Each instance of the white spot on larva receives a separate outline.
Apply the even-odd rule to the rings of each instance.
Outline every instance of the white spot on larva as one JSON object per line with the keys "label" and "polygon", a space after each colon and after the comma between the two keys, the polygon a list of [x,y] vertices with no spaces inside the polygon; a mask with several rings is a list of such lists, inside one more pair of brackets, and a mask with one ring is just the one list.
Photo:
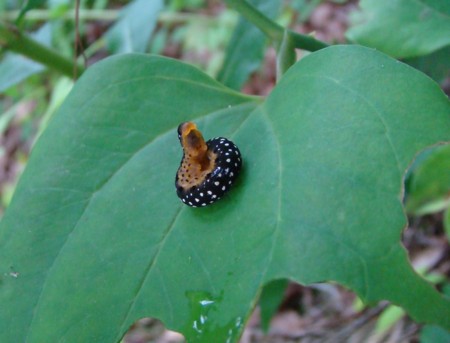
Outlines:
{"label": "white spot on larva", "polygon": [[222,189],[224,192],[226,188],[226,186],[223,186]]}
{"label": "white spot on larva", "polygon": [[228,173],[229,172],[229,168],[226,168],[225,171],[225,173]]}
{"label": "white spot on larva", "polygon": [[233,182],[231,180],[227,183],[231,184]]}
{"label": "white spot on larva", "polygon": [[214,201],[211,200],[209,203],[212,204]]}
{"label": "white spot on larva", "polygon": [[212,200],[213,199],[217,198],[217,195],[213,194],[212,196]]}
{"label": "white spot on larva", "polygon": [[202,193],[200,193],[200,196],[203,197],[205,195]]}
{"label": "white spot on larva", "polygon": [[199,199],[197,198],[194,199],[196,200],[194,201],[199,202]]}
{"label": "white spot on larva", "polygon": [[207,191],[207,192],[210,196],[212,193],[211,191]]}
{"label": "white spot on larva", "polygon": [[207,204],[206,203],[202,203],[202,206],[206,206]]}
{"label": "white spot on larva", "polygon": [[238,165],[236,162],[235,164],[236,168]]}
{"label": "white spot on larva", "polygon": [[237,150],[235,150],[235,154],[238,155],[239,154]]}
{"label": "white spot on larva", "polygon": [[193,205],[192,202],[188,202],[188,204],[192,206]]}
{"label": "white spot on larva", "polygon": [[226,156],[230,155],[228,154],[230,153],[225,153]]}
{"label": "white spot on larva", "polygon": [[230,172],[230,177],[233,177],[234,175],[234,173],[232,172]]}
{"label": "white spot on larva", "polygon": [[215,181],[214,184],[217,186],[219,186],[220,182],[219,181]]}
{"label": "white spot on larva", "polygon": [[218,177],[222,177],[222,174],[220,173],[219,172]]}
{"label": "white spot on larva", "polygon": [[229,143],[227,143],[223,145],[228,146],[229,146]]}
{"label": "white spot on larva", "polygon": [[231,159],[227,158],[229,159],[226,159],[226,162],[229,162],[227,163],[231,162]]}
{"label": "white spot on larva", "polygon": [[192,207],[196,208],[198,206],[193,205]]}
{"label": "white spot on larva", "polygon": [[186,200],[186,199],[182,199],[182,200],[185,204]]}
{"label": "white spot on larva", "polygon": [[242,160],[238,157],[237,160],[240,161]]}

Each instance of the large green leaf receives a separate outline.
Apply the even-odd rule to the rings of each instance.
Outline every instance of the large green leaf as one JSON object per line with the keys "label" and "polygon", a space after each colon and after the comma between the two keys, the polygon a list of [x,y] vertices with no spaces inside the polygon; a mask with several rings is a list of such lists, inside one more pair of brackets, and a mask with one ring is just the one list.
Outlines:
{"label": "large green leaf", "polygon": [[[169,59],[139,55],[118,56],[99,63],[85,73],[37,143],[11,205],[0,225],[0,342],[80,341],[117,342],[131,323],[142,316],[160,317],[168,327],[182,332],[191,341],[207,342],[237,339],[264,283],[272,279],[289,278],[304,283],[334,280],[355,290],[366,301],[387,299],[405,308],[413,318],[450,328],[450,304],[431,285],[415,274],[399,241],[406,222],[401,203],[403,173],[419,149],[450,138],[450,104],[435,82],[409,67],[372,50],[355,46],[331,47],[312,54],[291,67],[266,101],[242,96],[218,84],[194,68]],[[229,136],[240,147],[244,160],[243,175],[233,191],[217,204],[202,209],[183,206],[175,194],[174,177],[181,155],[175,127],[184,120],[195,120],[206,137]]]}
{"label": "large green leaf", "polygon": [[351,28],[346,34],[349,39],[363,45],[376,48],[395,57],[402,58],[422,56],[433,52],[450,44],[450,6],[448,0],[361,0],[363,22]]}

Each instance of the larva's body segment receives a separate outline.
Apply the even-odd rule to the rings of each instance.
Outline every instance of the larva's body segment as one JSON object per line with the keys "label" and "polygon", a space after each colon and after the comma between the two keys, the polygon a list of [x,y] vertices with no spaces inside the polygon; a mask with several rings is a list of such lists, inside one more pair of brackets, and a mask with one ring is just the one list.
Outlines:
{"label": "larva's body segment", "polygon": [[187,205],[193,207],[203,207],[211,204],[218,200],[230,189],[237,177],[240,171],[242,163],[240,151],[234,143],[227,139],[222,137],[215,138],[210,140],[205,143],[201,134],[193,123],[188,122],[180,125],[178,131],[180,142],[183,148],[183,158],[180,164],[176,177],[177,196]]}

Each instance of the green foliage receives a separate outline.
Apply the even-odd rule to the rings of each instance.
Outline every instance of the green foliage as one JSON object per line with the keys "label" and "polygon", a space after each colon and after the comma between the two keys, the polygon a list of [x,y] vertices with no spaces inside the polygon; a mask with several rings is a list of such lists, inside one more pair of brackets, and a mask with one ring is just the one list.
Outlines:
{"label": "green foliage", "polygon": [[[450,304],[412,270],[398,239],[406,221],[400,203],[403,173],[416,152],[428,145],[450,138],[450,103],[435,84],[420,73],[381,54],[359,46],[332,47],[310,55],[290,69],[265,102],[234,93],[193,68],[173,60],[137,55],[125,55],[107,60],[92,67],[78,83],[39,140],[10,207],[0,225],[0,268],[3,272],[0,290],[0,337],[2,341],[44,341],[73,340],[117,341],[135,320],[146,315],[161,318],[168,327],[182,332],[193,342],[236,340],[263,284],[275,278],[289,278],[305,284],[332,279],[353,289],[366,301],[389,300],[403,307],[414,319],[450,327]],[[245,159],[241,182],[224,200],[208,208],[194,209],[183,206],[175,194],[173,180],[181,152],[176,139],[176,126],[184,120],[195,120],[206,136],[227,135],[237,143]]]}
{"label": "green foliage", "polygon": [[450,205],[445,212],[444,215],[444,229],[446,233],[448,241],[450,241]]}
{"label": "green foliage", "polygon": [[122,10],[120,19],[114,25],[105,35],[106,42],[109,50],[113,53],[145,52],[147,48],[151,35],[156,25],[158,15],[163,7],[163,0],[135,0]]}
{"label": "green foliage", "polygon": [[450,332],[447,331],[437,326],[433,325],[426,325],[422,330],[420,334],[420,343],[448,343],[450,340]]}
{"label": "green foliage", "polygon": [[[420,343],[446,343],[450,341],[450,331],[445,330],[438,326],[434,325],[425,325],[422,329],[420,333]],[[446,284],[443,288],[443,293],[448,296],[450,296],[450,285]]]}
{"label": "green foliage", "polygon": [[397,306],[389,306],[388,308],[384,310],[377,321],[375,329],[376,334],[381,335],[385,334],[393,325],[405,315],[405,313],[403,309]]}
{"label": "green foliage", "polygon": [[[22,81],[28,77],[45,69],[44,66],[21,55],[12,53],[7,53],[0,64],[0,92],[2,92]],[[50,46],[51,40],[51,28],[49,24],[45,24],[38,31],[31,35],[35,40],[47,46]]]}
{"label": "green foliage", "polygon": [[20,22],[28,11],[35,8],[42,6],[45,4],[46,4],[47,0],[25,0],[27,1],[23,1],[23,5],[18,18],[17,17],[17,22]]}
{"label": "green foliage", "polygon": [[266,332],[269,328],[270,321],[280,305],[284,295],[289,282],[287,279],[277,279],[279,280],[274,280],[266,284],[262,290],[259,303],[260,303],[261,313],[261,324],[263,328]]}
{"label": "green foliage", "polygon": [[[241,17],[236,27],[226,52],[226,57],[222,67],[218,75],[218,80],[225,85],[229,87],[237,90],[241,89],[244,83],[252,73],[259,67],[264,56],[264,50],[266,38],[261,31],[245,19]],[[275,19],[280,10],[281,4],[279,0],[274,1],[254,0],[250,2],[269,18]]]}
{"label": "green foliage", "polygon": [[443,48],[428,55],[412,59],[407,59],[405,62],[423,72],[428,75],[432,78],[439,83],[443,82],[446,78],[450,77],[450,45]]}
{"label": "green foliage", "polygon": [[430,0],[426,1],[410,0],[362,0],[360,5],[363,11],[358,21],[363,21],[347,31],[347,37],[351,40],[363,45],[376,48],[392,56],[400,58],[415,57],[429,54],[450,44],[450,8],[448,0]]}
{"label": "green foliage", "polygon": [[408,196],[406,204],[406,209],[411,213],[418,215],[428,213],[436,212],[448,206],[448,199],[450,192],[450,144],[436,148],[428,156],[425,161],[416,166],[408,181]]}

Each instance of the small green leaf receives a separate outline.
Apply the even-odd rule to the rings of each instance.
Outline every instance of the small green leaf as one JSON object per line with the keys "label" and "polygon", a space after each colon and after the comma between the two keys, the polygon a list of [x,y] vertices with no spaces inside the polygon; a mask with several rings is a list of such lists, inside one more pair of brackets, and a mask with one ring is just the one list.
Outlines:
{"label": "small green leaf", "polygon": [[[218,80],[227,86],[234,89],[239,90],[247,80],[251,73],[258,69],[264,56],[264,47],[266,43],[266,37],[258,28],[241,17],[234,31],[232,38],[228,45],[224,63],[218,75]],[[264,1],[266,0],[252,0],[251,2],[257,9],[270,18],[274,19],[280,11],[281,4],[281,0]]]}
{"label": "small green leaf", "polygon": [[429,54],[450,44],[450,9],[446,0],[430,0],[426,1],[414,0],[362,0],[360,5],[362,9],[363,22],[350,28],[346,35],[350,40],[366,46],[372,47],[398,58],[408,58],[421,56]]}
{"label": "small green leaf", "polygon": [[[429,209],[434,209],[433,213],[443,209],[441,206],[448,207],[448,203],[450,191],[450,145],[445,145],[434,149],[432,153],[419,165],[414,170],[409,180],[409,190],[406,204],[406,208],[408,212],[418,215],[430,213]],[[440,206],[433,206],[433,204],[443,204]]]}
{"label": "small green leaf", "polygon": [[120,18],[114,26],[106,32],[105,37],[107,44],[109,50],[114,53],[145,52],[147,48],[152,33],[156,25],[158,15],[164,5],[163,0],[135,0],[122,10]]}
{"label": "small green leaf", "polygon": [[35,8],[42,6],[47,3],[47,0],[24,0],[22,6],[22,8],[16,21],[16,23],[20,23],[23,18],[28,11]]}
{"label": "small green leaf", "polygon": [[448,343],[450,340],[450,332],[445,330],[440,327],[433,325],[428,325],[424,326],[420,333],[420,343]]}
{"label": "small green leaf", "polygon": [[444,213],[444,229],[446,233],[447,237],[447,239],[450,243],[450,206],[449,206]]}
{"label": "small green leaf", "polygon": [[386,333],[390,329],[405,315],[405,311],[401,308],[397,306],[390,305],[383,311],[378,319],[376,324],[375,331],[377,334],[382,335]]}
{"label": "small green leaf", "polygon": [[[33,61],[21,55],[13,53],[6,53],[4,58],[0,64],[0,92],[2,92],[32,75],[40,72],[46,68],[41,64]],[[51,44],[51,25],[47,23],[34,33],[29,36],[33,37],[38,42],[48,46]]]}
{"label": "small green leaf", "polygon": [[280,305],[284,295],[289,282],[287,279],[281,279],[277,280],[274,280],[265,285],[263,288],[260,299],[261,317],[261,323],[263,330],[267,331],[269,327],[271,319],[276,312]]}
{"label": "small green leaf", "polygon": [[416,58],[410,59],[403,61],[417,69],[420,70],[432,78],[439,83],[443,82],[446,78],[450,77],[450,46],[448,46],[443,48],[428,55]]}

